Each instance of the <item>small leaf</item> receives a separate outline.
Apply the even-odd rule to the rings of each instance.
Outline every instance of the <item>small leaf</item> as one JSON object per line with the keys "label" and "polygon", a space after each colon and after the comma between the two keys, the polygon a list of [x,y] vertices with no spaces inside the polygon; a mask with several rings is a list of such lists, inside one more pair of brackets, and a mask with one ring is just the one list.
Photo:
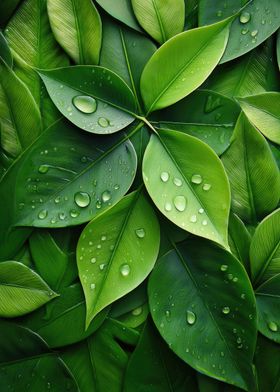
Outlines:
{"label": "small leaf", "polygon": [[88,224],[82,233],[77,246],[77,260],[80,278],[86,298],[87,312],[86,326],[88,326],[93,317],[108,305],[137,287],[147,276],[151,271],[157,258],[159,246],[159,228],[157,220],[151,207],[141,192],[137,191],[123,198],[117,205]]}
{"label": "small leaf", "polygon": [[[168,106],[180,100],[189,94],[201,85],[217,65],[223,53],[226,46],[228,37],[230,20],[226,20],[216,24],[184,32],[172,38],[158,49],[148,62],[142,74],[141,81],[141,91],[145,106],[148,113]],[[196,45],[192,44],[196,41]]]}
{"label": "small leaf", "polygon": [[57,296],[57,294],[51,290],[45,282],[33,271],[21,263],[13,261],[0,262],[0,294],[1,298],[0,311],[0,317],[17,317],[33,311]]}
{"label": "small leaf", "polygon": [[216,379],[232,384],[248,391],[253,391],[255,386],[252,364],[257,336],[255,298],[249,279],[242,265],[229,253],[209,243],[192,239],[181,243],[160,259],[149,280],[148,291],[151,313],[158,330],[171,349],[182,359],[191,366],[200,372]]}
{"label": "small leaf", "polygon": [[41,70],[40,75],[44,82],[48,92],[53,102],[62,114],[71,122],[81,128],[91,133],[102,134],[114,133],[125,127],[134,121],[133,111],[135,113],[135,99],[132,92],[125,82],[113,72],[102,67],[94,66],[73,66],[49,71]]}
{"label": "small leaf", "polygon": [[246,98],[239,98],[238,100],[243,111],[253,125],[266,137],[275,143],[280,144],[280,110],[279,112],[280,104],[280,93],[274,92],[269,92],[258,95],[245,97]]}
{"label": "small leaf", "polygon": [[139,23],[148,34],[161,44],[163,43],[175,35],[183,31],[185,18],[185,5],[184,0],[132,0],[132,4],[135,15]]}
{"label": "small leaf", "polygon": [[47,0],[48,15],[54,36],[63,48],[74,61],[79,64],[98,64],[99,60],[99,55],[102,38],[102,26],[100,17],[96,8],[91,0]]}
{"label": "small leaf", "polygon": [[143,176],[145,185],[152,199],[161,212],[171,221],[184,230],[196,235],[210,239],[227,248],[227,229],[230,200],[229,184],[223,167],[220,161],[213,151],[204,143],[193,137],[179,132],[161,130],[158,136],[152,135],[144,156],[143,167]]}

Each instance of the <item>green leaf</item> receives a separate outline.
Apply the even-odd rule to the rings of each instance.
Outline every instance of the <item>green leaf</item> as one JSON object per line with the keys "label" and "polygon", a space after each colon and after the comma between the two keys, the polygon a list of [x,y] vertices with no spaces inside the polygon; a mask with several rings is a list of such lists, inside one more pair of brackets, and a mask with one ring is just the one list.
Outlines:
{"label": "green leaf", "polygon": [[6,261],[0,263],[0,292],[1,296],[0,313],[0,317],[17,317],[33,311],[57,296],[40,277],[40,276],[23,264],[15,261]]}
{"label": "green leaf", "polygon": [[253,1],[249,1],[240,14],[232,23],[227,47],[221,61],[221,63],[227,62],[248,52],[263,42],[275,32],[280,27],[279,0],[255,0]]}
{"label": "green leaf", "polygon": [[268,338],[280,344],[280,318],[279,314],[280,298],[280,274],[278,274],[269,279],[256,289],[255,293],[256,297],[258,317],[258,328],[261,333]]}
{"label": "green leaf", "polygon": [[250,268],[249,251],[250,247],[251,237],[246,227],[240,218],[235,214],[230,214],[229,225],[229,243],[232,254],[243,264],[249,274]]}
{"label": "green leaf", "polygon": [[40,113],[36,104],[31,94],[28,89],[8,66],[0,58],[0,110],[1,132],[1,145],[7,154],[13,158],[15,158],[35,140],[41,132],[42,126]]}
{"label": "green leaf", "polygon": [[48,14],[52,30],[56,39],[69,56],[78,64],[98,64],[99,60],[99,55],[102,39],[102,25],[100,17],[96,8],[91,0],[47,0]]}
{"label": "green leaf", "polygon": [[280,32],[278,32],[277,37],[277,56],[278,66],[280,70]]}
{"label": "green leaf", "polygon": [[[148,113],[168,106],[180,100],[189,94],[201,85],[217,65],[225,49],[228,38],[230,20],[226,20],[213,25],[191,30],[180,34],[172,38],[158,49],[148,62],[144,69],[141,79],[141,91],[145,106]],[[192,44],[196,41],[196,45]]]}
{"label": "green leaf", "polygon": [[222,160],[227,172],[230,181],[232,194],[232,209],[244,222],[255,224],[257,220],[273,210],[276,207],[279,200],[280,188],[280,176],[278,168],[270,149],[264,137],[254,128],[242,113],[237,122],[234,132],[231,145],[227,151],[222,155]]}
{"label": "green leaf", "polygon": [[85,301],[81,285],[77,283],[59,291],[60,292],[60,296],[42,308],[20,320],[18,322],[34,331],[44,339],[50,347],[54,348],[74,344],[88,337],[99,328],[104,321],[108,313],[109,309],[105,309],[94,318],[87,331],[85,331],[86,308]]}
{"label": "green leaf", "polygon": [[69,347],[62,353],[62,357],[73,373],[79,387],[79,392],[102,391],[118,392],[122,391],[123,374],[127,365],[129,357],[129,353],[125,347],[136,345],[139,335],[137,331],[132,329],[127,328],[122,324],[114,320],[108,319],[98,331],[82,342],[78,345]]}
{"label": "green leaf", "polygon": [[185,25],[184,30],[188,30],[194,28],[198,26],[198,6],[199,8],[198,0],[185,0]]}
{"label": "green leaf", "polygon": [[[5,206],[1,219],[2,219],[0,231],[1,250],[4,254],[19,249],[26,236],[16,238],[17,232],[10,231],[12,227],[27,226],[59,228],[76,225],[86,222],[118,202],[131,186],[135,175],[136,167],[136,155],[132,145],[123,134],[108,136],[104,138],[85,132],[80,132],[68,123],[59,121],[47,130],[30,146],[5,175],[0,184],[0,197]],[[134,128],[138,130],[139,125]]]}
{"label": "green leaf", "polygon": [[241,107],[245,114],[253,125],[269,139],[275,143],[280,144],[280,110],[279,112],[280,104],[280,93],[274,92],[269,92],[258,95],[245,97],[246,98],[239,98],[238,101]]}
{"label": "green leaf", "polygon": [[73,66],[54,70],[46,71],[40,70],[40,75],[53,102],[62,114],[69,119],[72,123],[89,132],[99,134],[107,134],[116,132],[125,127],[134,121],[135,99],[132,92],[125,82],[113,72],[102,67],[94,66]]}
{"label": "green leaf", "polygon": [[191,136],[174,131],[161,130],[158,136],[152,135],[144,156],[143,167],[143,176],[146,187],[152,199],[160,211],[171,221],[184,230],[196,235],[210,239],[227,248],[227,228],[230,200],[229,184],[223,167],[217,156],[206,144]]}
{"label": "green leaf", "polygon": [[218,155],[222,154],[229,146],[232,133],[240,111],[240,109],[234,101],[212,91],[202,90],[197,90],[189,96],[161,112],[159,114],[161,128],[164,129],[176,130],[194,136],[208,144]]}
{"label": "green leaf", "polygon": [[149,319],[145,325],[140,337],[138,344],[131,357],[126,370],[124,382],[124,392],[134,392],[142,385],[149,385],[149,392],[175,392],[196,391],[196,385],[194,375],[191,369],[172,352],[161,338]]}
{"label": "green leaf", "polygon": [[208,243],[192,239],[180,244],[160,259],[150,278],[148,289],[150,307],[153,319],[160,333],[173,351],[182,359],[198,371],[217,379],[237,386],[248,391],[254,391],[254,380],[252,368],[252,363],[256,340],[256,311],[254,294],[248,277],[242,265],[229,253]]}
{"label": "green leaf", "polygon": [[12,67],[13,65],[13,59],[11,54],[10,49],[6,40],[4,36],[0,30],[0,55],[1,57],[9,67]]}
{"label": "green leaf", "polygon": [[89,223],[82,233],[77,246],[77,260],[80,278],[85,295],[87,308],[87,317],[86,326],[88,326],[93,317],[108,305],[137,287],[147,276],[151,271],[157,258],[159,247],[159,226],[154,212],[141,191],[137,191],[125,197],[115,206]]}
{"label": "green leaf", "polygon": [[130,0],[96,0],[97,3],[108,13],[113,17],[122,22],[126,25],[137,31],[142,32],[142,30],[137,21],[135,17],[132,9],[131,2]]}
{"label": "green leaf", "polygon": [[250,256],[252,276],[256,285],[264,282],[280,272],[280,209],[278,209],[265,218],[259,225],[256,230],[252,239],[250,250]]}
{"label": "green leaf", "polygon": [[132,0],[132,4],[135,15],[139,23],[148,34],[161,44],[162,44],[175,35],[183,31],[185,18],[185,5],[184,0]]}
{"label": "green leaf", "polygon": [[100,65],[113,71],[121,77],[129,85],[138,101],[138,107],[140,108],[141,97],[140,92],[140,78],[145,65],[157,48],[150,39],[139,33],[127,28],[120,24],[114,23],[114,21],[108,18],[103,18],[103,37],[102,48],[100,58]]}
{"label": "green leaf", "polygon": [[1,392],[9,392],[12,388],[16,391],[25,391],[27,390],[31,392],[46,391],[50,389],[54,392],[60,392],[64,391],[75,392],[79,392],[78,387],[70,372],[61,359],[54,352],[50,352],[48,347],[44,341],[36,334],[29,330],[20,326],[1,320],[0,323],[1,330],[0,347],[0,385]]}
{"label": "green leaf", "polygon": [[217,0],[214,2],[210,0],[199,0],[199,26],[206,25],[218,22],[228,17],[237,13],[248,0],[233,0],[235,1],[230,0],[226,1],[222,0]]}

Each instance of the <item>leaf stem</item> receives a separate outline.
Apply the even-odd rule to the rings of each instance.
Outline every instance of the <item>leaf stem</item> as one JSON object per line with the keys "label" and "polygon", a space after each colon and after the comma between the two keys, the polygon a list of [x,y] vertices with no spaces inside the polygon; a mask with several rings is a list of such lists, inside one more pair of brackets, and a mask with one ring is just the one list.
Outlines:
{"label": "leaf stem", "polygon": [[135,115],[136,118],[140,120],[140,121],[145,123],[148,127],[149,128],[157,135],[158,135],[158,133],[151,123],[146,118],[142,116]]}

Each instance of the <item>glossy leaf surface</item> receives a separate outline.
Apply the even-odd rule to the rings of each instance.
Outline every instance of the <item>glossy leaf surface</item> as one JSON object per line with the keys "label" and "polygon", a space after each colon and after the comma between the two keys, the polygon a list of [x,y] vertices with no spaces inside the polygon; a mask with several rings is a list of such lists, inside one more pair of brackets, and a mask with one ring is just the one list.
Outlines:
{"label": "glossy leaf surface", "polygon": [[137,21],[134,14],[132,9],[131,0],[96,0],[97,3],[108,13],[113,17],[122,22],[133,29],[141,32],[142,30]]}

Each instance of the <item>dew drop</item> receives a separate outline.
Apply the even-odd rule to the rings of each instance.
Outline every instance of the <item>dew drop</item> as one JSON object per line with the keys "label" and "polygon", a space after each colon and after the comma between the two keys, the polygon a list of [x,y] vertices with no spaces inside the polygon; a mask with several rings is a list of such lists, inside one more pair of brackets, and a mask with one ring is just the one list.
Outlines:
{"label": "dew drop", "polygon": [[249,22],[251,18],[251,17],[250,13],[246,12],[242,12],[240,15],[239,19],[240,21],[240,23],[245,24]]}
{"label": "dew drop", "polygon": [[73,209],[73,210],[70,211],[70,215],[73,219],[74,218],[78,217],[79,213],[78,211]]}
{"label": "dew drop", "polygon": [[206,226],[208,224],[207,220],[203,220],[202,223],[203,226]]}
{"label": "dew drop", "polygon": [[136,229],[135,232],[138,238],[144,238],[146,233],[145,234],[145,229],[143,228],[138,228],[140,229]]}
{"label": "dew drop", "polygon": [[111,198],[111,192],[107,190],[103,192],[101,196],[103,202],[106,202],[110,200]]}
{"label": "dew drop", "polygon": [[211,184],[205,183],[202,188],[204,191],[209,191],[211,188]]}
{"label": "dew drop", "polygon": [[106,265],[106,264],[103,263],[99,265],[99,269],[102,271],[103,271]]}
{"label": "dew drop", "polygon": [[171,203],[167,202],[166,202],[164,207],[165,211],[167,211],[168,212],[172,210],[172,206]]}
{"label": "dew drop", "polygon": [[48,212],[45,208],[44,210],[41,210],[38,215],[38,218],[42,220],[46,218],[48,214]]}
{"label": "dew drop", "polygon": [[104,235],[101,236],[101,241],[105,241],[106,240],[106,236]]}
{"label": "dew drop", "polygon": [[39,173],[44,174],[48,172],[49,168],[49,166],[45,164],[44,164],[40,165],[40,166],[38,170]]}
{"label": "dew drop", "polygon": [[85,192],[77,192],[74,196],[74,200],[77,205],[82,208],[83,208],[87,207],[90,203],[90,199],[91,201],[89,194]]}
{"label": "dew drop", "polygon": [[167,172],[162,172],[160,176],[161,180],[161,181],[166,182],[169,180],[169,173]]}
{"label": "dew drop", "polygon": [[222,313],[227,315],[228,314],[230,313],[230,308],[227,306],[225,306],[224,308],[223,306]]}
{"label": "dew drop", "polygon": [[96,263],[96,258],[94,257],[93,258],[92,257],[90,261],[92,264]]}
{"label": "dew drop", "polygon": [[73,105],[81,112],[86,114],[90,114],[95,112],[97,108],[97,103],[95,99],[89,96],[77,96],[73,98]]}
{"label": "dew drop", "polygon": [[243,35],[246,35],[247,34],[249,30],[247,28],[243,28],[241,31],[242,36]]}
{"label": "dew drop", "polygon": [[115,190],[117,190],[121,187],[117,184],[115,184],[114,187]]}
{"label": "dew drop", "polygon": [[103,117],[100,117],[98,120],[98,124],[103,128],[104,128],[108,127],[110,123],[109,120]]}
{"label": "dew drop", "polygon": [[131,312],[133,316],[138,316],[142,314],[143,310],[141,306],[135,309]]}
{"label": "dew drop", "polygon": [[60,214],[58,215],[60,220],[64,220],[66,218],[66,214],[64,212],[60,212],[62,213],[58,213]]}
{"label": "dew drop", "polygon": [[187,312],[187,317],[186,315],[187,321],[187,322],[190,326],[191,325],[195,324],[196,320],[196,316],[195,313],[189,310]]}
{"label": "dew drop", "polygon": [[180,212],[183,212],[185,210],[186,206],[186,198],[184,196],[180,195],[174,198],[174,205],[176,209]]}
{"label": "dew drop", "polygon": [[90,284],[90,289],[93,290],[95,289],[96,285],[93,283]]}
{"label": "dew drop", "polygon": [[204,212],[204,209],[202,208],[201,208],[197,211],[201,214],[205,213]]}
{"label": "dew drop", "polygon": [[179,187],[183,186],[182,185],[182,180],[178,178],[175,177],[173,181],[174,185],[178,186]]}
{"label": "dew drop", "polygon": [[251,33],[252,38],[253,37],[256,37],[258,33],[258,30],[253,30]]}
{"label": "dew drop", "polygon": [[121,264],[120,271],[120,272],[123,277],[127,277],[130,273],[130,266],[127,264],[123,264],[122,266]]}
{"label": "dew drop", "polygon": [[200,174],[194,174],[191,179],[191,181],[192,183],[197,184],[197,185],[202,183],[202,178]]}
{"label": "dew drop", "polygon": [[278,331],[278,327],[276,323],[272,321],[271,321],[269,322],[268,323],[268,328],[271,330],[269,331],[276,332]]}
{"label": "dew drop", "polygon": [[197,222],[197,216],[196,215],[192,215],[190,218],[190,222],[195,223]]}
{"label": "dew drop", "polygon": [[224,264],[222,266],[221,264],[220,270],[224,272],[228,270],[228,265]]}

